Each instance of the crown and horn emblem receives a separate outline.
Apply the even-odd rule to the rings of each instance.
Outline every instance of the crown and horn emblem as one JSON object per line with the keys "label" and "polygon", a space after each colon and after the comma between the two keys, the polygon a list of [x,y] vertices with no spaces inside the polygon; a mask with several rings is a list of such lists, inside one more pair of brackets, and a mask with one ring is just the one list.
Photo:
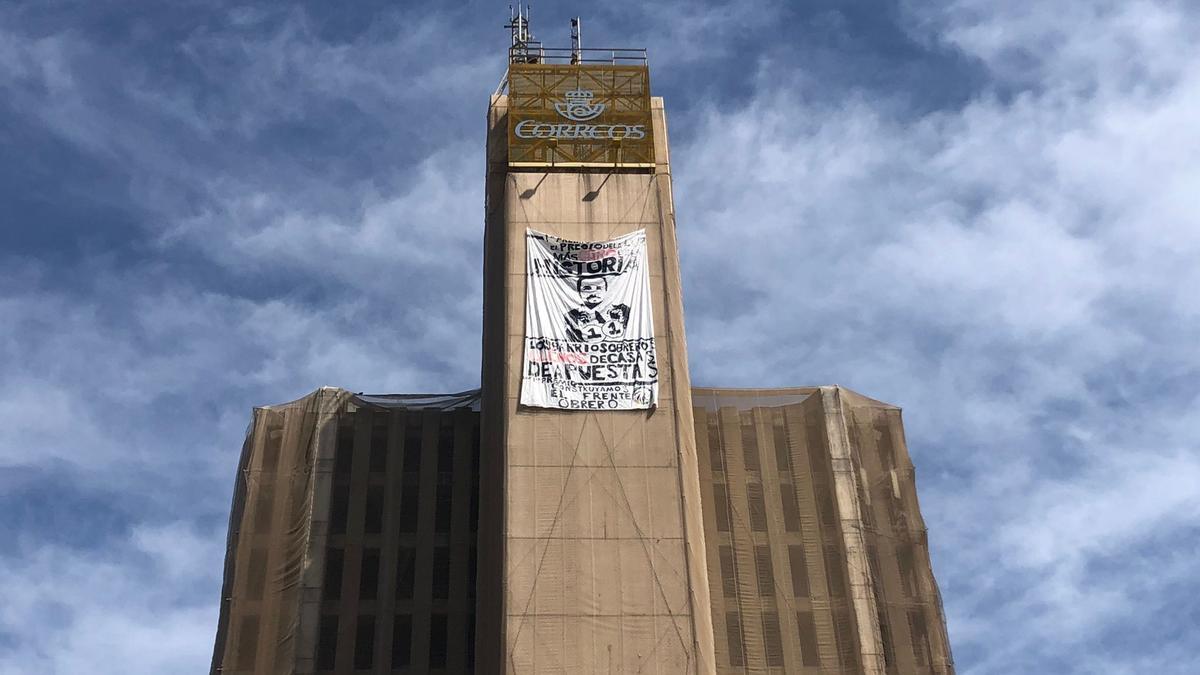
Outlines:
{"label": "crown and horn emblem", "polygon": [[600,115],[605,110],[606,105],[602,103],[592,103],[595,94],[589,90],[575,89],[565,93],[566,102],[555,102],[555,108],[560,115],[574,121],[581,122],[593,119]]}

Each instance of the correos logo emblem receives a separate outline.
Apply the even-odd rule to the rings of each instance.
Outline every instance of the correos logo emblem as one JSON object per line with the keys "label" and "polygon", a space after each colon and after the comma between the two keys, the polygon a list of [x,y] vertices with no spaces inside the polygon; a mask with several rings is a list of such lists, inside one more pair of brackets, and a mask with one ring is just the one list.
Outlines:
{"label": "correos logo emblem", "polygon": [[603,112],[606,106],[602,103],[592,103],[595,94],[589,90],[578,89],[565,92],[566,102],[555,102],[555,108],[560,115],[574,121],[581,122],[596,118]]}

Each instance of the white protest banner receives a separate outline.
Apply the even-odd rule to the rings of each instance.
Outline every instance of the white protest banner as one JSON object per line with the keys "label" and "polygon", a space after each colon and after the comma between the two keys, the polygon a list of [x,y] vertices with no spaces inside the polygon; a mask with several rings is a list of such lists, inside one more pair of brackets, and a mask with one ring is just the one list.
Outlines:
{"label": "white protest banner", "polygon": [[646,248],[646,235],[644,230],[603,242],[575,242],[527,229],[527,283],[526,318],[521,405],[574,410],[622,410],[650,408],[658,403],[658,382]]}

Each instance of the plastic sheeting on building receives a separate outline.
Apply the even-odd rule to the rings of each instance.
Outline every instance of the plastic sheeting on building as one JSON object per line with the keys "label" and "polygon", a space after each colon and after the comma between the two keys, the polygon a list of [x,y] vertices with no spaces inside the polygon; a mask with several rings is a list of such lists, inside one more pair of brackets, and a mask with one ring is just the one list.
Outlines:
{"label": "plastic sheeting on building", "polygon": [[369,672],[465,672],[473,666],[479,427],[479,394],[366,396],[324,387],[295,402],[256,409],[239,465],[230,522],[220,617],[211,672],[215,674]]}
{"label": "plastic sheeting on building", "polygon": [[[292,403],[256,409],[238,468],[213,673],[466,672],[473,668],[479,479],[479,391],[447,395],[358,395],[327,387]],[[717,672],[949,674],[953,667],[898,409],[837,387],[763,390],[692,389]],[[612,593],[639,589],[649,579],[631,579]],[[481,570],[484,576],[499,577],[495,567]],[[560,582],[587,583],[586,576]]]}
{"label": "plastic sheeting on building", "polygon": [[942,675],[954,672],[937,586],[931,571],[924,524],[917,503],[912,464],[906,449],[899,409],[837,387],[766,390],[693,389],[695,427],[704,497],[704,520],[718,672],[909,673]]}

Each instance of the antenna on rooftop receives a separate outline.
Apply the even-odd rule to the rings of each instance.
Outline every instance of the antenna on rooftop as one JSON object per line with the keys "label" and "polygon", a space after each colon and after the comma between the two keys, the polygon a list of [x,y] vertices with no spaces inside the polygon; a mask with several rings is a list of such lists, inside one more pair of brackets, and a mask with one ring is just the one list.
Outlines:
{"label": "antenna on rooftop", "polygon": [[571,18],[571,65],[579,65],[582,61],[581,21],[580,17]]}
{"label": "antenna on rooftop", "polygon": [[510,57],[510,62],[538,63],[540,59],[540,43],[536,43],[530,29],[531,5],[518,2],[516,12],[510,4],[510,22],[505,27],[510,29],[511,36]]}

